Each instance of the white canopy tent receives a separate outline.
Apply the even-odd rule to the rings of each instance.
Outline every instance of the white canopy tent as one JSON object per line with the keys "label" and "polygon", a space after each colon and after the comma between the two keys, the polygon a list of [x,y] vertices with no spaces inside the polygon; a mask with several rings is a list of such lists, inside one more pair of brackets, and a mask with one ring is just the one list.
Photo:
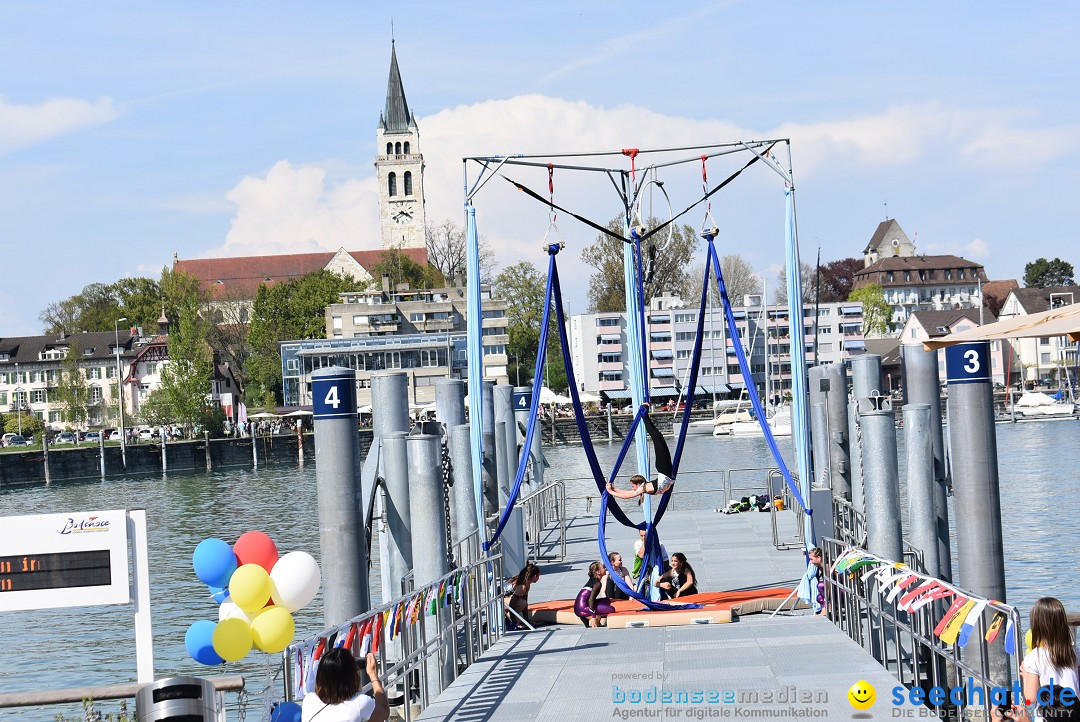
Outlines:
{"label": "white canopy tent", "polygon": [[579,399],[581,403],[597,403],[601,402],[601,397],[585,392],[579,395]]}
{"label": "white canopy tent", "polygon": [[1026,338],[1037,338],[1066,336],[1073,342],[1080,341],[1080,304],[1073,304],[1038,313],[1008,318],[993,323],[926,341],[923,345],[928,351],[966,342]]}

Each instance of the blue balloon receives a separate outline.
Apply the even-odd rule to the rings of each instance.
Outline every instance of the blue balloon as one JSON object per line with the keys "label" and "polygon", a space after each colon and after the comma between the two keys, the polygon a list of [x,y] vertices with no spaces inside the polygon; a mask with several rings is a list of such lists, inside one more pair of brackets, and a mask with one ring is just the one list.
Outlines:
{"label": "blue balloon", "polygon": [[211,666],[223,664],[225,660],[218,655],[214,649],[212,639],[216,624],[207,620],[198,620],[190,626],[185,635],[185,646],[190,656],[196,661],[204,665]]}
{"label": "blue balloon", "polygon": [[271,722],[300,722],[302,717],[302,708],[299,704],[290,701],[276,704],[272,710],[271,715]]}
{"label": "blue balloon", "polygon": [[225,588],[210,586],[209,591],[214,601],[220,604],[228,600],[230,597],[228,588]]}
{"label": "blue balloon", "polygon": [[230,545],[222,540],[214,538],[208,538],[199,543],[193,554],[192,561],[194,570],[199,579],[211,587],[223,588],[227,586],[232,574],[237,569],[237,559]]}

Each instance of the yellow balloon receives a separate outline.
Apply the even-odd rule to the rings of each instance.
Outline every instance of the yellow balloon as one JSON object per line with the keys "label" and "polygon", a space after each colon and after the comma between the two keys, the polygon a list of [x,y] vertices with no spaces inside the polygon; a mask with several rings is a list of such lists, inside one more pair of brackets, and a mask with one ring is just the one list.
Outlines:
{"label": "yellow balloon", "polygon": [[1032,631],[1030,629],[1026,631],[1024,639],[1025,643],[1025,654],[1031,652],[1033,648],[1032,645]]}
{"label": "yellow balloon", "polygon": [[257,564],[245,564],[236,569],[229,581],[229,590],[232,602],[250,614],[256,612],[265,606],[270,597],[271,591],[271,585],[269,573],[261,566]]}
{"label": "yellow balloon", "polygon": [[278,653],[284,650],[292,640],[295,632],[295,624],[292,615],[285,607],[271,606],[259,612],[251,623],[251,631],[255,646],[262,651],[269,653]]}
{"label": "yellow balloon", "polygon": [[215,652],[223,659],[227,661],[238,661],[246,656],[251,649],[253,641],[251,627],[244,619],[234,617],[223,620],[217,624],[212,636],[212,645]]}

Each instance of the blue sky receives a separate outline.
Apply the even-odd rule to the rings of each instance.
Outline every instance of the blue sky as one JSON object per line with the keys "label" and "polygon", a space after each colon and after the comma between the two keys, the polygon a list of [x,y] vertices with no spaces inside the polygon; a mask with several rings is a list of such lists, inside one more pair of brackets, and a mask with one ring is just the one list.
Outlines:
{"label": "blue sky", "polygon": [[[991,278],[1021,277],[1025,263],[1041,255],[1080,263],[1072,217],[1077,180],[1077,47],[1080,7],[1069,3],[565,3],[178,3],[8,2],[0,20],[0,233],[5,281],[0,287],[0,336],[38,333],[41,309],[92,282],[157,273],[177,253],[183,258],[378,246],[373,162],[376,124],[384,102],[393,19],[407,98],[420,123],[429,219],[461,218],[461,155],[679,145],[767,137],[791,137],[803,258],[858,255],[888,208],[924,253],[956,252],[984,263]],[[763,169],[714,201],[724,252],[740,252],[771,280],[781,259],[782,193],[778,179]],[[539,258],[537,242],[547,230],[546,211],[494,186],[476,199],[480,227],[502,263]],[[619,210],[609,186],[559,174],[556,200],[604,222]],[[664,175],[679,207],[689,204],[701,181],[690,166]],[[593,240],[589,230],[564,218],[558,224],[572,252]],[[572,311],[584,310],[584,279],[570,293]],[[511,175],[537,188],[546,179],[522,172]],[[700,226],[701,212],[690,213],[687,222]]]}

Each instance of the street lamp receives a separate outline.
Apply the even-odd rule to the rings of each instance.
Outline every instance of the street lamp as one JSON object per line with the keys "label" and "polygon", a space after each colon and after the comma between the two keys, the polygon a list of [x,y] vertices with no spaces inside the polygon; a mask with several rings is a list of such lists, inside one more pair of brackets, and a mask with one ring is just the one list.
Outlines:
{"label": "street lamp", "polygon": [[120,349],[118,337],[118,325],[120,322],[127,321],[127,317],[118,318],[114,323],[114,330],[116,362],[117,370],[118,400],[119,414],[121,452],[122,458],[122,466],[126,471],[126,438],[124,416],[123,386],[122,373],[120,359]]}

